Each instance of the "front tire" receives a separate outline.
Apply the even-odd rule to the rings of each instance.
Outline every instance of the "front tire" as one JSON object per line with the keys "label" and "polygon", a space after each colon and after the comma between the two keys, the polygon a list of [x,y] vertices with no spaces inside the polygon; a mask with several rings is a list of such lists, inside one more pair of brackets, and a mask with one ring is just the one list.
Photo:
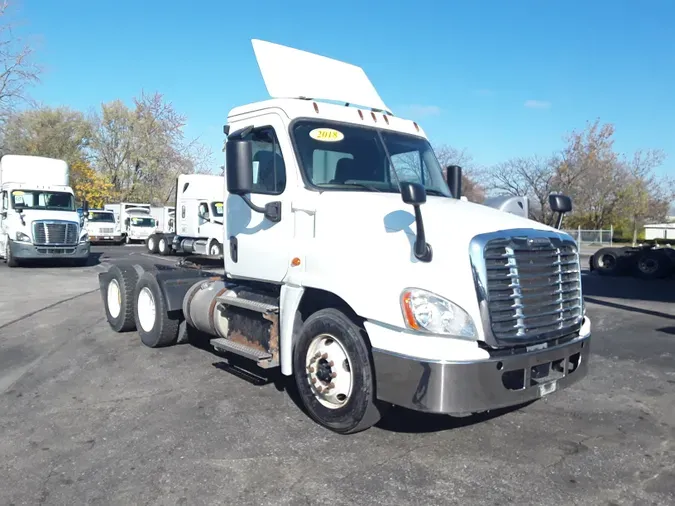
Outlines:
{"label": "front tire", "polygon": [[8,238],[6,246],[5,259],[5,260],[8,266],[12,268],[17,267],[19,266],[19,262],[12,254],[10,244]]}
{"label": "front tire", "polygon": [[155,276],[150,272],[145,272],[139,279],[134,294],[135,299],[134,310],[134,321],[143,344],[151,348],[155,348],[169,346],[177,343],[180,320],[178,316],[181,311],[176,311],[169,313],[163,293]]}
{"label": "front tire", "polygon": [[208,252],[209,256],[211,256],[218,257],[222,255],[222,245],[215,239],[214,239],[209,246],[209,250]]}
{"label": "front tire", "polygon": [[374,371],[370,357],[370,353],[364,337],[365,331],[341,311],[328,307],[312,314],[303,325],[293,351],[294,377],[303,404],[311,418],[324,427],[341,434],[351,434],[368,429],[379,421],[382,415],[379,404],[375,397]]}

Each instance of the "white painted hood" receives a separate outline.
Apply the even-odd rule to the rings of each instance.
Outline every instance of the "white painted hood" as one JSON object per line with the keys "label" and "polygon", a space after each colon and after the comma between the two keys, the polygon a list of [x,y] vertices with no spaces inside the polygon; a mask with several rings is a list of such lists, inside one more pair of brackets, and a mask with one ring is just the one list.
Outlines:
{"label": "white painted hood", "polygon": [[402,327],[403,323],[399,300],[402,291],[407,287],[416,287],[428,290],[453,301],[464,309],[472,316],[482,338],[476,293],[469,257],[470,240],[478,234],[508,229],[535,229],[555,232],[556,230],[543,224],[481,205],[449,198],[429,196],[421,208],[427,240],[433,251],[433,260],[428,263],[418,261],[413,253],[416,230],[413,207],[403,203],[400,194],[370,193],[324,192],[303,203],[294,203],[296,208],[315,208],[315,238],[301,242],[306,252],[302,284],[328,290],[341,296],[363,317]]}

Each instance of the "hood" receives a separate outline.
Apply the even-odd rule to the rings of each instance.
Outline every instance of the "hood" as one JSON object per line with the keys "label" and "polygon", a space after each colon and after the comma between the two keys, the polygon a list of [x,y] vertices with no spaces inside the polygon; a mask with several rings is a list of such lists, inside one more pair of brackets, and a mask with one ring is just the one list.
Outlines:
{"label": "hood", "polygon": [[407,287],[421,288],[446,298],[459,305],[473,317],[481,339],[482,333],[478,303],[469,253],[470,242],[477,234],[515,229],[527,229],[560,233],[556,229],[534,221],[478,204],[444,197],[427,196],[427,203],[420,206],[427,243],[431,245],[433,256],[431,262],[421,262],[414,257],[413,250],[416,237],[416,225],[413,207],[402,202],[400,194],[370,193],[324,192],[305,202],[294,203],[294,208],[314,211],[314,237],[312,241],[304,241],[306,264],[298,283],[331,291],[346,300],[361,316],[387,324],[403,327],[403,320],[399,302],[401,293]]}

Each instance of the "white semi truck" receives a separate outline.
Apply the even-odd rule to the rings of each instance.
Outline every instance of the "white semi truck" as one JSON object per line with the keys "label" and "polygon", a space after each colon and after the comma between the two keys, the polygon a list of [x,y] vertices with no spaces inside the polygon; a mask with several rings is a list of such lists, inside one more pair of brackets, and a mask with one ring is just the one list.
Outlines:
{"label": "white semi truck", "polygon": [[[144,346],[161,347],[184,341],[190,328],[210,335],[213,349],[248,358],[260,368],[280,368],[281,374],[293,378],[308,414],[321,425],[344,435],[373,426],[392,404],[430,413],[461,415],[525,403],[574,384],[588,372],[591,325],[584,308],[578,250],[573,238],[562,231],[514,214],[502,201],[497,209],[461,200],[461,171],[455,166],[446,179],[420,124],[391,114],[361,68],[283,46],[255,40],[254,50],[271,99],[234,108],[227,119],[224,276],[189,268],[145,270],[141,265],[115,266],[98,276],[108,324],[117,332],[136,330]],[[572,208],[568,197],[551,195],[551,207],[561,215]]]}
{"label": "white semi truck", "polygon": [[220,176],[203,174],[184,174],[178,176],[176,187],[176,205],[175,209],[176,219],[175,232],[168,232],[162,231],[151,235],[146,242],[147,248],[150,253],[158,253],[162,255],[169,255],[173,253],[190,253],[201,255],[217,256],[222,255],[224,239],[223,216],[223,200],[225,192],[224,178]]}
{"label": "white semi truck", "polygon": [[124,202],[112,204],[106,204],[103,209],[113,211],[117,223],[124,237],[125,242],[128,244],[133,242],[144,241],[155,231],[156,226],[156,222],[151,213],[151,204]]}
{"label": "white semi truck", "polygon": [[87,233],[81,226],[81,219],[76,209],[74,192],[69,185],[69,167],[65,161],[46,157],[6,154],[0,161],[0,255],[10,267],[15,267],[25,260],[49,259],[56,260],[67,260],[77,265],[86,265],[90,254],[90,243]]}
{"label": "white semi truck", "polygon": [[87,217],[85,219],[85,225],[91,244],[108,243],[120,244],[124,242],[125,238],[115,218],[114,211],[102,209],[89,209]]}

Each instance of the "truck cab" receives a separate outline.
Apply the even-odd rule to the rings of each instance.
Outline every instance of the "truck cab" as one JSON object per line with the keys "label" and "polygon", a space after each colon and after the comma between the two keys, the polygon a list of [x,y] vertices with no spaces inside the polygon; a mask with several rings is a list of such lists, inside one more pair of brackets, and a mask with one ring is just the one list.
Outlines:
{"label": "truck cab", "polygon": [[[108,320],[114,329],[136,328],[144,345],[158,347],[178,342],[181,329],[194,328],[210,335],[214,349],[248,358],[263,369],[279,368],[281,374],[292,378],[311,418],[337,433],[350,434],[373,426],[392,404],[423,412],[461,416],[526,403],[571,385],[586,376],[591,332],[583,301],[578,248],[573,238],[558,228],[538,223],[515,211],[518,201],[497,201],[494,208],[461,199],[461,171],[456,167],[445,176],[423,129],[416,121],[393,115],[360,67],[257,39],[252,46],[271,99],[234,108],[227,117],[224,219],[223,277],[186,271],[147,272],[136,278],[134,268],[99,275],[104,302],[118,315],[128,314],[115,306],[119,287],[126,283],[134,321],[109,313]],[[572,208],[569,198],[552,194],[550,204],[560,217]]]}
{"label": "truck cab", "polygon": [[85,222],[86,229],[91,243],[112,243],[119,244],[123,242],[124,237],[115,220],[113,211],[102,209],[89,209]]}
{"label": "truck cab", "polygon": [[77,264],[86,264],[90,253],[90,243],[86,231],[81,225],[81,219],[76,209],[74,192],[69,185],[69,167],[65,161],[43,157],[19,155],[4,155],[0,161],[0,255],[10,267],[18,266],[22,261],[44,259],[70,260]]}

